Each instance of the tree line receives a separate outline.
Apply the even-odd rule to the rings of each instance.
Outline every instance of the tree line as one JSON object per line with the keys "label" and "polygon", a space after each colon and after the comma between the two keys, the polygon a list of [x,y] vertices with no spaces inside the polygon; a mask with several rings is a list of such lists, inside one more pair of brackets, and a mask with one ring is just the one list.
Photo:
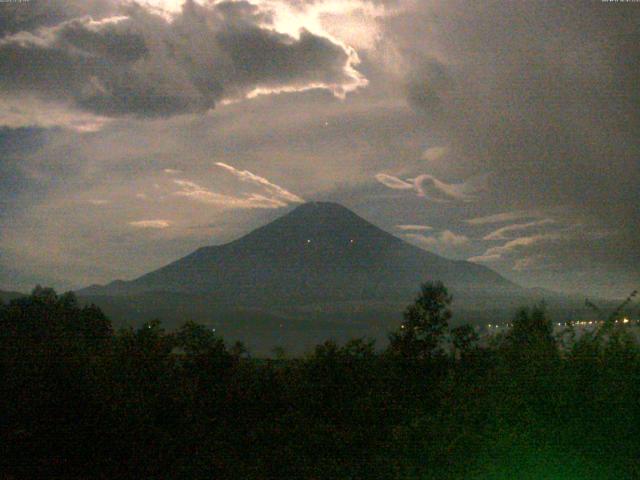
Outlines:
{"label": "tree line", "polygon": [[579,333],[571,325],[558,334],[542,305],[518,311],[508,330],[483,343],[470,325],[450,327],[452,298],[442,283],[426,283],[381,351],[368,339],[354,339],[341,345],[329,340],[302,357],[289,358],[280,350],[272,359],[253,359],[240,343],[229,345],[206,326],[187,321],[176,331],[166,332],[158,320],[138,328],[115,329],[97,306],[81,306],[73,293],[57,294],[52,289],[37,287],[32,294],[0,306],[0,478],[310,479],[640,478],[640,347],[632,329],[618,321],[632,305],[634,293],[593,331]]}

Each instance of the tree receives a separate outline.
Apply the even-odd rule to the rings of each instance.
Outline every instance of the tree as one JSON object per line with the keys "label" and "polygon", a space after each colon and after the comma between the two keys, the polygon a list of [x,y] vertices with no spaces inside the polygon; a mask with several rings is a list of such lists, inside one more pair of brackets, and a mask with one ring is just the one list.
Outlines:
{"label": "tree", "polygon": [[287,358],[287,354],[286,349],[282,346],[277,346],[272,349],[272,354],[274,355],[275,359],[280,361],[283,360]]}
{"label": "tree", "polygon": [[440,282],[427,282],[422,285],[420,293],[412,305],[408,306],[403,315],[404,321],[399,331],[390,335],[390,346],[391,352],[408,359],[422,359],[431,358],[441,353],[439,347],[442,337],[448,326],[448,322],[452,315],[450,308],[452,297],[445,286]]}
{"label": "tree", "polygon": [[113,330],[111,322],[104,314],[100,308],[93,304],[81,308],[80,315],[79,314],[80,329],[84,337],[85,342],[93,348],[100,348],[113,338]]}
{"label": "tree", "polygon": [[456,327],[451,330],[451,338],[454,356],[458,354],[463,358],[470,354],[474,350],[476,349],[479,338],[478,334],[472,326],[468,324],[466,324]]}
{"label": "tree", "polygon": [[244,358],[249,358],[249,352],[245,344],[241,341],[237,341],[231,346],[230,351],[231,355],[237,359]]}
{"label": "tree", "polygon": [[227,349],[223,339],[217,336],[212,329],[196,323],[191,320],[182,325],[175,334],[175,346],[183,350],[185,354],[182,359],[183,366],[188,371],[204,378],[224,371],[236,364],[237,360]]}
{"label": "tree", "polygon": [[[512,327],[503,338],[500,344],[500,348],[510,368],[519,372],[524,379],[528,381],[533,372],[548,370],[555,366],[559,355],[557,342],[553,334],[553,324],[546,311],[544,303],[529,309],[524,307],[518,311],[513,320]],[[529,385],[533,386],[536,383],[531,381]]]}
{"label": "tree", "polygon": [[521,309],[516,315],[513,321],[513,326],[507,336],[507,341],[517,348],[529,351],[543,349],[555,349],[555,341],[553,335],[553,328],[551,319],[547,315],[545,304],[540,304],[530,310],[525,308]]}

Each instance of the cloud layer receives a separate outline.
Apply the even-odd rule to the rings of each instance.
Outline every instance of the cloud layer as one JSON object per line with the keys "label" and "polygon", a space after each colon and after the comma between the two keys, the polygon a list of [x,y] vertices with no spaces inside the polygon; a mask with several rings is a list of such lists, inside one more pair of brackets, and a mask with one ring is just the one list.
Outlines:
{"label": "cloud layer", "polygon": [[623,2],[494,2],[478,4],[456,0],[312,0],[188,1],[183,8],[179,0],[58,0],[0,4],[0,126],[0,169],[0,269],[9,288],[27,289],[35,280],[67,287],[134,277],[202,246],[228,241],[278,216],[304,199],[340,201],[367,219],[419,245],[458,260],[476,258],[521,284],[600,294],[635,288],[639,284],[640,164],[640,76],[640,7]]}
{"label": "cloud layer", "polygon": [[97,17],[86,15],[68,19],[60,11],[63,20],[54,24],[39,17],[17,25],[5,25],[5,31],[24,29],[0,38],[0,95],[36,98],[51,102],[62,102],[72,108],[107,117],[126,115],[153,117],[207,111],[224,99],[242,98],[255,92],[299,91],[311,88],[325,88],[340,96],[367,83],[354,68],[357,58],[353,51],[322,36],[303,30],[296,36],[280,33],[272,25],[269,11],[247,2],[221,2],[205,6],[187,0],[179,12],[167,19],[140,5],[114,2],[109,16]]}

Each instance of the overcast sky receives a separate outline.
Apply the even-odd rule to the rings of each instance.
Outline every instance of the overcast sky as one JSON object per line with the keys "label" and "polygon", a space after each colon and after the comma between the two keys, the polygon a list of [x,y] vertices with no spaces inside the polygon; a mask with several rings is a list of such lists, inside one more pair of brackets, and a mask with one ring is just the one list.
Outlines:
{"label": "overcast sky", "polygon": [[587,294],[623,296],[640,285],[640,3],[569,1],[293,0],[205,1],[33,0],[20,3],[0,3],[0,289],[30,290],[36,282],[65,289],[139,276],[203,246],[227,242],[309,200],[336,200],[376,224],[414,244],[448,257],[481,263],[522,284]]}

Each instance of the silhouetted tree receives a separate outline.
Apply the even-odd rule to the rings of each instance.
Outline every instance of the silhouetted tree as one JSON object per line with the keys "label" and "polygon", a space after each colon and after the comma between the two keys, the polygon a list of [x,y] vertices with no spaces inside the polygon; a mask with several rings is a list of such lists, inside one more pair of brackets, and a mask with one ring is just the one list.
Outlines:
{"label": "silhouetted tree", "polygon": [[247,357],[249,353],[244,343],[240,341],[236,341],[231,347],[230,352],[232,355],[238,359],[245,357]]}
{"label": "silhouetted tree", "polygon": [[445,286],[440,282],[427,282],[422,285],[420,293],[412,305],[407,308],[404,313],[404,321],[399,330],[390,336],[390,351],[408,359],[423,359],[432,357],[442,353],[439,347],[444,333],[448,327],[448,322],[452,315],[450,308],[452,298]]}
{"label": "silhouetted tree", "polygon": [[478,346],[479,336],[474,327],[468,324],[464,324],[454,328],[451,331],[451,339],[454,357],[459,354],[461,358],[466,357],[475,350],[476,350]]}
{"label": "silhouetted tree", "polygon": [[[640,441],[636,433],[640,418],[640,349],[629,323],[619,322],[604,335],[580,333],[559,353],[549,317],[542,307],[519,311],[511,328],[493,344],[480,344],[473,328],[466,324],[449,330],[452,348],[466,361],[435,361],[449,324],[451,298],[442,284],[424,284],[415,302],[406,309],[403,327],[394,335],[388,353],[376,353],[373,341],[358,338],[345,343],[325,342],[303,357],[281,358],[279,362],[248,357],[240,343],[228,348],[212,329],[189,321],[174,332],[166,332],[158,320],[112,333],[108,318],[95,306],[82,307],[73,294],[57,295],[53,290],[39,287],[32,294],[0,307],[0,478],[132,478],[219,479],[316,478],[390,478],[450,479],[541,477],[566,478],[640,478]],[[414,361],[404,363],[389,353],[397,354]]]}
{"label": "silhouetted tree", "polygon": [[514,355],[518,356],[519,354],[531,356],[532,355],[537,356],[554,355],[557,351],[557,347],[553,332],[553,325],[551,320],[547,314],[545,305],[541,304],[534,307],[530,310],[525,308],[519,310],[512,322],[512,327],[505,337],[506,346],[512,350]]}

